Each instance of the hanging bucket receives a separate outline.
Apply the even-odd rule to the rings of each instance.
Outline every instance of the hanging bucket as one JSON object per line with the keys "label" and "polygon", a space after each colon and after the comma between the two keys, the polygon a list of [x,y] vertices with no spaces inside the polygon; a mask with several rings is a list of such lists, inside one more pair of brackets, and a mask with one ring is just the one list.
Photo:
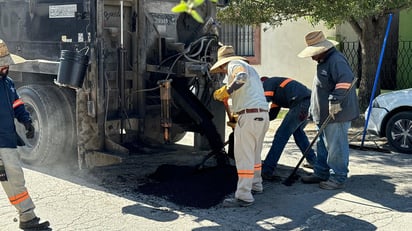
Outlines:
{"label": "hanging bucket", "polygon": [[66,50],[61,50],[60,62],[58,70],[57,80],[54,81],[58,85],[68,87],[76,89],[81,88],[83,83],[87,68],[89,60],[88,56],[79,52]]}

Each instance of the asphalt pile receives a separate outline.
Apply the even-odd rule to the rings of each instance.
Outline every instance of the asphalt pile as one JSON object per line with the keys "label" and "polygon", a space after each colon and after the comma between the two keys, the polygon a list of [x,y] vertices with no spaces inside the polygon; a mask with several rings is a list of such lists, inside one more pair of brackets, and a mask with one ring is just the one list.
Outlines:
{"label": "asphalt pile", "polygon": [[178,205],[197,208],[210,208],[220,203],[230,194],[236,191],[237,177],[236,167],[228,165],[203,168],[199,170],[194,166],[181,166],[166,164],[158,167],[156,171],[148,177],[152,180],[139,187],[139,192],[148,195],[152,195],[166,199]]}

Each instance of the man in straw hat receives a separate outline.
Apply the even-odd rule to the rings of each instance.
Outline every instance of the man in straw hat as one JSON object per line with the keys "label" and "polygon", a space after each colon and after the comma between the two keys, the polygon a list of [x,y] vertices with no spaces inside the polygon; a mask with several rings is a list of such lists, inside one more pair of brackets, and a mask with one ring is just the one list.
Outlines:
{"label": "man in straw hat", "polygon": [[40,219],[34,213],[35,206],[32,201],[25,186],[25,182],[24,175],[17,150],[17,145],[24,145],[19,139],[15,128],[14,119],[16,119],[25,126],[27,131],[26,136],[29,139],[33,138],[35,132],[30,115],[26,110],[23,102],[17,93],[12,80],[8,77],[9,65],[20,63],[25,61],[23,58],[9,53],[8,49],[4,41],[0,39],[0,100],[0,109],[0,180],[4,190],[8,197],[11,204],[15,206],[19,214],[19,218],[20,222],[19,227],[22,229],[43,230],[49,228],[49,222],[47,221],[40,223]]}
{"label": "man in straw hat", "polygon": [[308,33],[305,37],[307,47],[298,54],[299,57],[310,57],[317,62],[317,73],[314,79],[312,90],[310,112],[315,123],[320,127],[329,116],[332,118],[323,131],[317,144],[317,161],[314,167],[314,174],[302,177],[302,183],[319,183],[320,188],[325,189],[339,189],[344,188],[344,184],[347,179],[349,159],[349,154],[348,131],[351,125],[351,121],[355,119],[359,116],[359,110],[358,101],[355,88],[351,88],[354,76],[350,66],[345,56],[334,47],[338,44],[336,41],[326,39],[322,31],[315,31]]}
{"label": "man in straw hat", "polygon": [[263,87],[258,74],[253,67],[248,64],[245,58],[235,55],[234,50],[232,46],[221,46],[218,51],[218,60],[211,68],[211,73],[221,73],[226,75],[227,84],[215,91],[213,95],[216,100],[223,101],[231,97],[232,101],[232,109],[238,116],[238,121],[234,130],[234,154],[238,176],[237,189],[235,193],[235,198],[225,199],[222,205],[226,207],[245,207],[250,205],[255,201],[252,193],[259,193],[263,192],[261,173],[261,154],[264,137],[269,125],[268,104],[264,95]]}

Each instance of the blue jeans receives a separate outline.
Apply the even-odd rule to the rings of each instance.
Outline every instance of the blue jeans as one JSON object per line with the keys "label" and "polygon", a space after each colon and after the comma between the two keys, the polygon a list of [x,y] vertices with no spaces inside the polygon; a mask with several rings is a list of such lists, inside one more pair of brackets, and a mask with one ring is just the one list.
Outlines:
{"label": "blue jeans", "polygon": [[314,166],[314,174],[319,177],[325,179],[338,183],[344,183],[347,179],[349,159],[349,151],[348,132],[351,122],[347,122],[333,123],[328,124],[320,135],[317,144],[317,160]]}
{"label": "blue jeans", "polygon": [[[302,115],[307,115],[310,102],[309,100],[303,100],[303,101],[294,106],[289,109],[289,111],[284,118],[281,124],[277,130],[273,140],[272,145],[264,161],[262,168],[262,172],[266,174],[272,175],[273,174],[281,155],[292,133],[295,141],[295,142],[303,154],[310,144],[305,132],[304,133],[304,129],[307,124],[306,118],[303,118]],[[309,163],[314,164],[316,161],[316,156],[313,149],[310,149],[306,154],[306,158]]]}

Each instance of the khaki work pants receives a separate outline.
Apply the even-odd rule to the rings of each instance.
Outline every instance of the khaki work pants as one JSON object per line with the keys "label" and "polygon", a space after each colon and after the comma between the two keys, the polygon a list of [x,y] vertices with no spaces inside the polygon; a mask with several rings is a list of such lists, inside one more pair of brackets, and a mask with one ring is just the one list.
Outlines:
{"label": "khaki work pants", "polygon": [[31,199],[25,186],[25,182],[23,170],[20,163],[19,155],[16,148],[0,148],[0,157],[5,167],[6,174],[8,179],[7,181],[1,181],[4,190],[8,197],[11,204],[14,205],[18,212],[20,221],[23,222],[28,221],[36,217],[34,210],[35,207]]}
{"label": "khaki work pants", "polygon": [[237,189],[235,193],[236,198],[249,202],[253,202],[254,200],[251,190],[259,191],[263,190],[261,174],[261,154],[264,138],[269,126],[269,118],[267,112],[260,112],[256,113],[247,113],[239,115],[238,122],[234,132],[234,153],[238,177]]}

